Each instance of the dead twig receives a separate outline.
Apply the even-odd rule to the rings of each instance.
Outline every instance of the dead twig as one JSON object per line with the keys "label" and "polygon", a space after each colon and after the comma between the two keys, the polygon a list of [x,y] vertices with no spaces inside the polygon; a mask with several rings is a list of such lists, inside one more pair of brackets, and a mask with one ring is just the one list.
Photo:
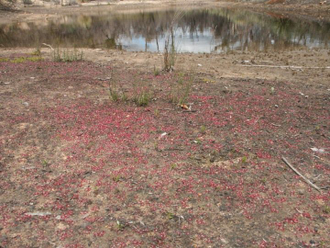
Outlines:
{"label": "dead twig", "polygon": [[285,163],[288,166],[298,175],[302,178],[303,178],[305,182],[309,184],[309,185],[315,189],[320,192],[321,190],[321,189],[310,181],[304,176],[296,169],[291,165],[285,157],[282,157],[282,159]]}
{"label": "dead twig", "polygon": [[324,67],[311,67],[295,66],[285,66],[269,65],[241,65],[239,66],[250,67],[264,67],[273,68],[290,69],[330,69],[330,66]]}
{"label": "dead twig", "polygon": [[272,123],[270,124],[276,127],[281,127],[281,125],[277,125],[277,124]]}
{"label": "dead twig", "polygon": [[52,50],[54,51],[54,49],[51,45],[44,43],[42,43],[43,45],[48,47]]}
{"label": "dead twig", "polygon": [[184,110],[180,112],[184,112],[186,113],[189,112],[187,113],[192,112],[197,112],[197,110]]}

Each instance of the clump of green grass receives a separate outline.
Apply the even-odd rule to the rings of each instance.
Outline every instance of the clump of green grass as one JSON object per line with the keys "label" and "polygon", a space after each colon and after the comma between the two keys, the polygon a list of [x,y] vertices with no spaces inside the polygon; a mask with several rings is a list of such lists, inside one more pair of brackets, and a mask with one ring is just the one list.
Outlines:
{"label": "clump of green grass", "polygon": [[118,87],[116,83],[111,78],[108,82],[109,84],[108,88],[109,90],[109,94],[110,100],[112,100],[114,102],[119,102],[120,100],[123,101],[127,101],[128,99],[128,98],[123,89],[123,88]]}
{"label": "clump of green grass", "polygon": [[193,79],[185,76],[183,73],[179,73],[178,76],[177,83],[173,84],[170,91],[169,96],[169,98],[170,102],[175,104],[182,105],[187,104],[187,101],[189,97],[191,89]]}
{"label": "clump of green grass", "polygon": [[83,51],[78,51],[77,49],[71,50],[67,49],[63,50],[61,50],[58,48],[53,51],[53,61],[56,62],[69,62],[82,61],[83,59]]}
{"label": "clump of green grass", "polygon": [[133,94],[132,98],[136,105],[142,107],[148,106],[152,98],[151,86],[146,83],[145,82],[143,78],[139,79],[135,78],[133,86]]}
{"label": "clump of green grass", "polygon": [[0,62],[8,62],[10,60],[7,58],[0,58]]}
{"label": "clump of green grass", "polygon": [[118,91],[114,89],[109,87],[109,95],[111,100],[115,102],[118,102],[120,99],[120,95]]}
{"label": "clump of green grass", "polygon": [[37,62],[41,61],[44,59],[40,56],[35,56],[31,57],[27,57],[26,60],[26,61]]}
{"label": "clump of green grass", "polygon": [[19,63],[23,63],[28,61],[32,62],[36,62],[41,61],[44,59],[40,56],[34,56],[32,57],[20,57],[12,59],[6,58],[0,58],[0,62],[4,62]]}
{"label": "clump of green grass", "polygon": [[27,58],[25,57],[18,57],[20,58],[16,58],[10,61],[10,62],[15,63],[22,63],[27,61]]}
{"label": "clump of green grass", "polygon": [[109,96],[110,100],[114,102],[132,102],[139,106],[143,107],[149,105],[152,99],[153,94],[151,90],[150,89],[151,86],[145,84],[143,80],[144,79],[138,80],[134,80],[133,86],[133,90],[127,95],[126,96],[125,91],[122,86],[118,86],[115,79],[113,78],[117,75],[112,75],[109,80],[108,82],[108,86]]}
{"label": "clump of green grass", "polygon": [[160,74],[160,72],[158,68],[157,69],[155,65],[154,67],[154,71],[153,69],[154,76],[159,76]]}
{"label": "clump of green grass", "polygon": [[148,105],[151,99],[151,97],[150,93],[146,90],[142,90],[142,91],[138,93],[138,94],[134,96],[134,101],[137,105],[138,106],[142,106],[140,107],[146,106]]}

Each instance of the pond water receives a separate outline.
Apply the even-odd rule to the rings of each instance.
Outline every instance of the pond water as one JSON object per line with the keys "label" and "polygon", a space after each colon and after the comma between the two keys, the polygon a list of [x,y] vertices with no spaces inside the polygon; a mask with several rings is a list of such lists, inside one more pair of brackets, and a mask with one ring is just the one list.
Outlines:
{"label": "pond water", "polygon": [[298,47],[319,48],[329,48],[330,42],[330,22],[289,19],[272,13],[260,14],[239,10],[217,9],[202,9],[185,11],[170,10],[153,12],[143,11],[128,14],[111,12],[105,13],[96,13],[92,15],[75,15],[63,16],[56,19],[25,23],[23,22],[0,25],[0,47],[27,47],[36,48],[44,43],[57,47],[96,48],[122,49],[132,51],[149,51],[154,52],[163,51],[165,44],[179,52],[208,53],[214,53],[227,52],[232,50],[251,51],[281,50]]}

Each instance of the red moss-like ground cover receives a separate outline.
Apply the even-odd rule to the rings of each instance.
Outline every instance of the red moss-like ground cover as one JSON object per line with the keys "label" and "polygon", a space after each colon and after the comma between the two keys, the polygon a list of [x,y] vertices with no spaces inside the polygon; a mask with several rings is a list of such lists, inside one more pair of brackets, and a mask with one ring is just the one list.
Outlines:
{"label": "red moss-like ground cover", "polygon": [[[330,172],[329,91],[326,85],[306,85],[302,82],[272,82],[264,80],[218,79],[208,83],[204,79],[207,75],[189,75],[178,73],[155,76],[151,73],[129,71],[109,65],[86,62],[64,63],[42,62],[0,62],[0,246],[5,247],[316,247],[330,247],[330,221],[329,178]],[[153,95],[147,107],[139,107],[131,101],[111,102],[108,95],[108,78],[124,91],[130,100],[143,87]],[[191,82],[191,90],[187,101],[193,111],[187,111],[170,102],[174,93],[180,95],[185,84]],[[282,156],[286,157],[298,170],[321,188],[321,193],[308,186],[281,161]],[[312,151],[313,147],[324,150],[320,152]]]}

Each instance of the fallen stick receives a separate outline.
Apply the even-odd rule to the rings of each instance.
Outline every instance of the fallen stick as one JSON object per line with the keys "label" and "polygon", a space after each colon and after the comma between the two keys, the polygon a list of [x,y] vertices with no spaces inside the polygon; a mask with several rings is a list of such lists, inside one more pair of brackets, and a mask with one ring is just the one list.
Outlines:
{"label": "fallen stick", "polygon": [[54,49],[51,45],[44,43],[42,43],[43,45],[48,47],[52,50],[54,50]]}
{"label": "fallen stick", "polygon": [[311,67],[295,66],[285,66],[269,65],[241,65],[239,66],[252,67],[261,67],[276,68],[280,68],[287,69],[285,68],[294,69],[330,69],[330,66],[324,67]]}
{"label": "fallen stick", "polygon": [[184,110],[181,112],[197,112],[197,110]]}
{"label": "fallen stick", "polygon": [[281,127],[281,125],[277,125],[277,124],[272,123],[270,124],[276,127]]}
{"label": "fallen stick", "polygon": [[303,178],[305,182],[309,184],[309,185],[315,189],[320,192],[321,190],[321,189],[310,181],[305,177],[290,164],[285,157],[282,157],[282,159],[286,164],[288,166],[298,175]]}

